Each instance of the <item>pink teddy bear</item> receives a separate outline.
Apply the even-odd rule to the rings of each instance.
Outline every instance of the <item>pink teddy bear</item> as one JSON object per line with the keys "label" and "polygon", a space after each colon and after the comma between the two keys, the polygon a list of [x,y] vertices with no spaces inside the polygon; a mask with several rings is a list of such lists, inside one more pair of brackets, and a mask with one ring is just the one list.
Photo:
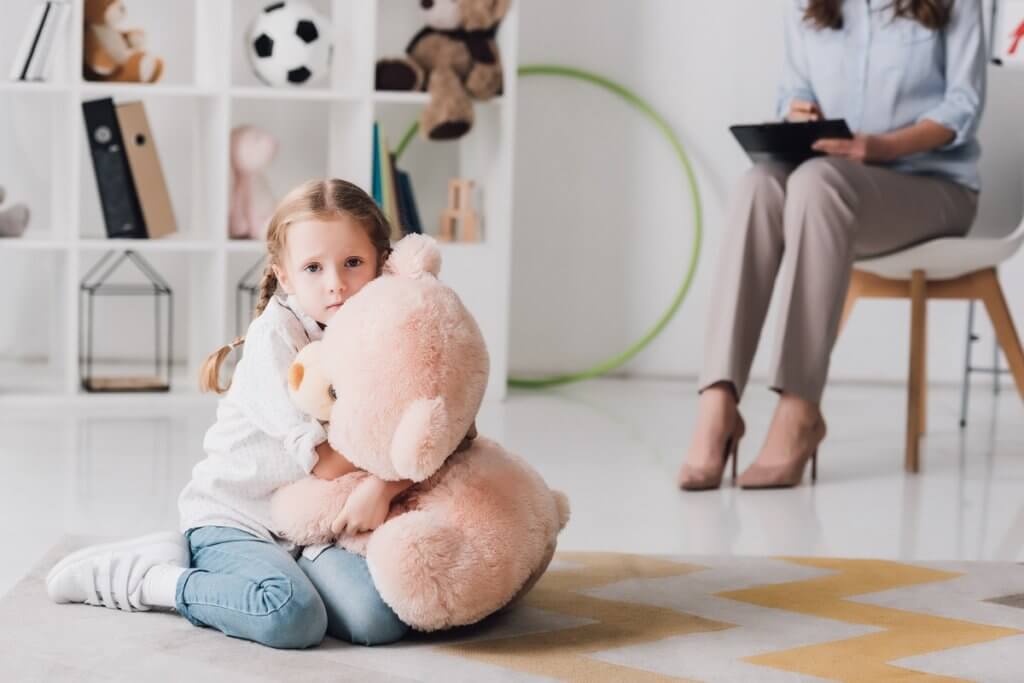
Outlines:
{"label": "pink teddy bear", "polygon": [[[329,444],[363,470],[329,482],[310,477],[280,489],[271,501],[276,532],[302,545],[336,541],[339,546],[366,556],[371,575],[383,599],[404,622],[419,630],[430,631],[473,623],[506,606],[530,589],[543,573],[554,555],[558,533],[568,521],[570,507],[564,494],[551,490],[531,466],[490,439],[477,438],[467,450],[452,454],[473,423],[485,391],[490,366],[485,344],[476,322],[453,290],[438,280],[440,253],[434,239],[412,234],[398,242],[381,277],[368,284],[333,316],[322,340],[303,347],[292,366],[289,379],[293,400],[306,412],[328,423]],[[386,480],[408,479],[418,482],[396,499],[386,521],[373,532],[338,537],[331,529],[347,497],[367,472]]]}

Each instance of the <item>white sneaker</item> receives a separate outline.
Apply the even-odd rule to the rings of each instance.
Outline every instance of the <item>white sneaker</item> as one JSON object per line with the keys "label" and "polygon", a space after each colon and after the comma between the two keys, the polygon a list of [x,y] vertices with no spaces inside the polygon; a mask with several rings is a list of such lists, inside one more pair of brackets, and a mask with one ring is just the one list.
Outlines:
{"label": "white sneaker", "polygon": [[56,603],[82,602],[87,604],[132,611],[144,611],[151,608],[141,602],[143,579],[149,568],[160,564],[187,567],[189,562],[189,552],[184,536],[177,532],[162,532],[129,540],[87,547],[70,554],[55,565],[47,575],[46,584],[49,597]]}

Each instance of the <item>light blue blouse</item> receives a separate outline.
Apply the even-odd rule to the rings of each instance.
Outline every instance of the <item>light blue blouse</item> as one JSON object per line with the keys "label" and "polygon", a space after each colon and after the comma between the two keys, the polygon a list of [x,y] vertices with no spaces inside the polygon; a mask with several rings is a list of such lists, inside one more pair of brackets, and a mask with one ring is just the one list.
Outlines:
{"label": "light blue blouse", "polygon": [[943,176],[977,191],[980,187],[977,164],[981,152],[976,135],[984,104],[986,80],[986,54],[984,45],[981,0],[954,0],[950,22],[943,30],[933,31],[911,19],[894,16],[890,0],[845,0],[842,7],[843,28],[819,30],[802,19],[807,0],[787,0],[785,27],[785,60],[778,101],[778,115],[784,117],[793,98],[816,102],[827,118],[845,118],[852,132],[878,134],[906,127],[927,118],[955,131],[955,140],[941,148],[903,158],[885,165],[899,171]]}

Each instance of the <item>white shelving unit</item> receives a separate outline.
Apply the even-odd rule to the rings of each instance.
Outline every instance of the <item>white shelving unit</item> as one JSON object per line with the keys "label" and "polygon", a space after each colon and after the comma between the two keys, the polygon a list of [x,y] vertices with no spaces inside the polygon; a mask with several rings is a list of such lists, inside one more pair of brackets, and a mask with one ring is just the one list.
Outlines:
{"label": "white shelving unit", "polygon": [[[245,122],[269,129],[279,140],[279,153],[267,175],[277,196],[309,177],[338,176],[370,189],[374,120],[394,147],[427,100],[426,93],[374,93],[374,65],[380,56],[399,55],[420,26],[417,5],[406,0],[311,0],[334,25],[334,64],[329,81],[312,88],[277,89],[260,85],[247,66],[243,38],[249,20],[271,0],[134,0],[128,5],[130,24],[146,29],[149,51],[165,59],[165,74],[158,84],[115,84],[84,82],[81,75],[83,0],[74,0],[49,83],[0,82],[0,184],[8,189],[8,201],[27,201],[34,217],[22,239],[0,239],[0,285],[14,292],[11,329],[0,333],[0,404],[67,399],[86,401],[171,401],[196,399],[198,369],[208,353],[235,336],[236,283],[264,252],[262,243],[230,240],[227,235],[230,130]],[[458,143],[413,142],[399,164],[412,175],[421,217],[428,232],[436,232],[450,176],[472,177],[478,185],[484,240],[477,244],[443,244],[442,278],[458,291],[484,331],[493,363],[487,399],[502,399],[506,392],[509,282],[518,18],[515,3],[498,34],[506,73],[504,95],[489,103],[477,103],[475,129]],[[88,394],[79,388],[79,279],[110,249],[135,249],[153,264],[174,290],[175,352],[171,394]],[[178,234],[159,240],[107,239],[81,113],[81,102],[101,97],[144,102],[162,162],[178,224]],[[152,327],[134,322],[124,315],[115,329],[97,330],[96,346],[102,361],[143,363],[152,349]],[[36,0],[10,0],[0,27],[0,77],[5,77]]]}

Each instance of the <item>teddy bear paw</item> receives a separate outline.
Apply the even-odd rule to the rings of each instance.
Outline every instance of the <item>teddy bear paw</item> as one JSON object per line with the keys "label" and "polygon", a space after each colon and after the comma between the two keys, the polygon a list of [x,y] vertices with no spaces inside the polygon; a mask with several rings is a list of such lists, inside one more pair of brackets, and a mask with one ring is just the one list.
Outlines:
{"label": "teddy bear paw", "polygon": [[439,141],[458,139],[467,133],[471,126],[470,122],[463,120],[453,120],[440,123],[431,128],[428,133],[428,137],[432,140]]}
{"label": "teddy bear paw", "polygon": [[143,82],[152,83],[157,81],[162,74],[163,66],[163,61],[159,58],[147,55],[140,61],[140,80]]}
{"label": "teddy bear paw", "polygon": [[422,89],[423,83],[423,72],[417,70],[416,66],[406,60],[380,60],[376,66],[375,83],[376,90],[397,91],[417,91]]}

